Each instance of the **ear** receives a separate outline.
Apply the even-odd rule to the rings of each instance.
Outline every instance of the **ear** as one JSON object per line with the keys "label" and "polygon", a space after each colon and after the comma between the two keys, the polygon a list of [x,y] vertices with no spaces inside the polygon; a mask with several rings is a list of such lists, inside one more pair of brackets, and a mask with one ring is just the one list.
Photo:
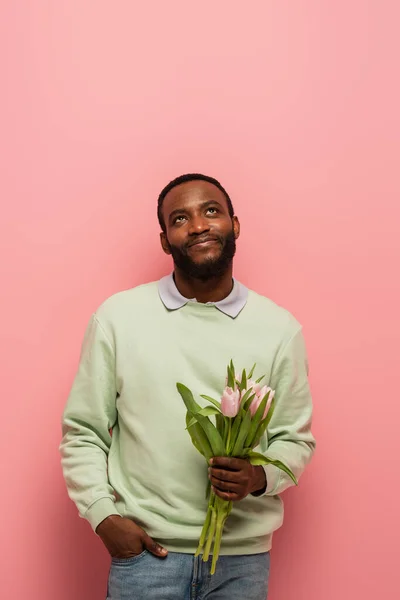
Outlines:
{"label": "ear", "polygon": [[237,217],[235,215],[232,220],[233,222],[233,228],[235,239],[238,239],[240,235],[240,223]]}
{"label": "ear", "polygon": [[170,255],[171,255],[170,243],[169,245],[169,243],[165,232],[161,232],[160,235],[160,240],[162,248],[165,254]]}

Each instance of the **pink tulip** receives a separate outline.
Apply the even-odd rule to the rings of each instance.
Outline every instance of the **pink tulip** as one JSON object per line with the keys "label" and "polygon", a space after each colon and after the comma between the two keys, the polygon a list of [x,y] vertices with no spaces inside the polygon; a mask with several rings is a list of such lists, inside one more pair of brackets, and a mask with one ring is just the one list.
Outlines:
{"label": "pink tulip", "polygon": [[257,396],[260,393],[261,389],[261,388],[260,384],[250,379],[247,383],[247,389],[243,391],[243,395],[250,389],[252,389],[252,393],[256,393]]}
{"label": "pink tulip", "polygon": [[230,387],[226,387],[222,395],[221,400],[221,411],[224,416],[232,418],[236,416],[238,412],[240,404],[240,392],[238,389],[234,390]]}
{"label": "pink tulip", "polygon": [[269,387],[268,386],[265,393],[267,394],[268,392],[269,394],[263,417],[263,420],[267,415],[268,413],[272,403],[275,393],[276,392]]}
{"label": "pink tulip", "polygon": [[253,387],[253,393],[256,394],[250,406],[250,412],[253,418],[264,397],[269,394],[266,406],[264,411],[263,420],[267,415],[269,410],[275,393],[271,388],[265,385],[261,388],[257,383]]}
{"label": "pink tulip", "polygon": [[248,380],[246,389],[242,391],[241,396],[242,399],[248,391],[251,390],[251,394],[249,395],[256,394],[255,398],[254,398],[250,407],[251,412],[253,415],[252,411],[252,407],[256,402],[258,407],[259,404],[258,399],[259,393],[260,395],[261,388],[260,384],[259,384],[252,380]]}

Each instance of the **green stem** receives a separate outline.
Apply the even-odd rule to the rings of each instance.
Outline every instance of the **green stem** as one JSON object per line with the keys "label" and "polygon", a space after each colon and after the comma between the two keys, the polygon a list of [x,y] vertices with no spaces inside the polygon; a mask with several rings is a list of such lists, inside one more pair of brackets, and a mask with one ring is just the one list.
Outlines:
{"label": "green stem", "polygon": [[226,519],[221,520],[217,520],[215,538],[213,550],[212,561],[211,571],[210,572],[212,576],[215,573],[217,561],[218,561],[219,554],[222,536],[222,533]]}
{"label": "green stem", "polygon": [[196,556],[200,555],[202,551],[207,535],[212,516],[212,510],[215,496],[213,492],[210,497],[208,509],[206,517],[201,534],[198,546],[195,555]]}
{"label": "green stem", "polygon": [[226,451],[227,455],[229,454],[229,450],[230,444],[231,435],[232,419],[230,418],[228,418],[228,431],[226,445]]}
{"label": "green stem", "polygon": [[210,573],[212,576],[215,572],[217,563],[219,557],[220,549],[222,538],[223,530],[227,519],[232,509],[232,502],[220,501],[217,505],[217,517],[215,538],[213,550],[213,555],[211,569]]}
{"label": "green stem", "polygon": [[211,520],[210,526],[208,532],[208,536],[206,544],[204,549],[203,556],[203,562],[207,562],[209,558],[211,547],[213,540],[215,532],[216,524],[216,518],[217,512],[213,505],[211,508],[212,511]]}

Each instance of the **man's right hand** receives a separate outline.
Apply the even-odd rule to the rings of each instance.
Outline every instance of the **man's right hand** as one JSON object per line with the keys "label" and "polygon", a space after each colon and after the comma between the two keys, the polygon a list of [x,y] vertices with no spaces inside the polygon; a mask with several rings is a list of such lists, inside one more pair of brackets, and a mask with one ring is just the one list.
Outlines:
{"label": "man's right hand", "polygon": [[96,532],[102,540],[112,558],[128,558],[139,555],[144,549],[159,557],[165,557],[168,552],[156,542],[141,528],[130,519],[116,515],[110,515],[97,526]]}

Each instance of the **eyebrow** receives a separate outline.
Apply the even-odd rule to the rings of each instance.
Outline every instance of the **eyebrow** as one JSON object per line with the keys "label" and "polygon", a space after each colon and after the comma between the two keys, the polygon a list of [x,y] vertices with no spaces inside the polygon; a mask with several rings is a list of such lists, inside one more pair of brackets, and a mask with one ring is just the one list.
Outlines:
{"label": "eyebrow", "polygon": [[[200,209],[204,209],[212,205],[217,205],[221,208],[223,207],[222,206],[220,202],[216,200],[209,200],[202,202],[200,205]],[[186,214],[189,212],[185,209],[174,209],[170,214],[168,218],[169,221],[173,220],[173,218],[179,215]]]}

